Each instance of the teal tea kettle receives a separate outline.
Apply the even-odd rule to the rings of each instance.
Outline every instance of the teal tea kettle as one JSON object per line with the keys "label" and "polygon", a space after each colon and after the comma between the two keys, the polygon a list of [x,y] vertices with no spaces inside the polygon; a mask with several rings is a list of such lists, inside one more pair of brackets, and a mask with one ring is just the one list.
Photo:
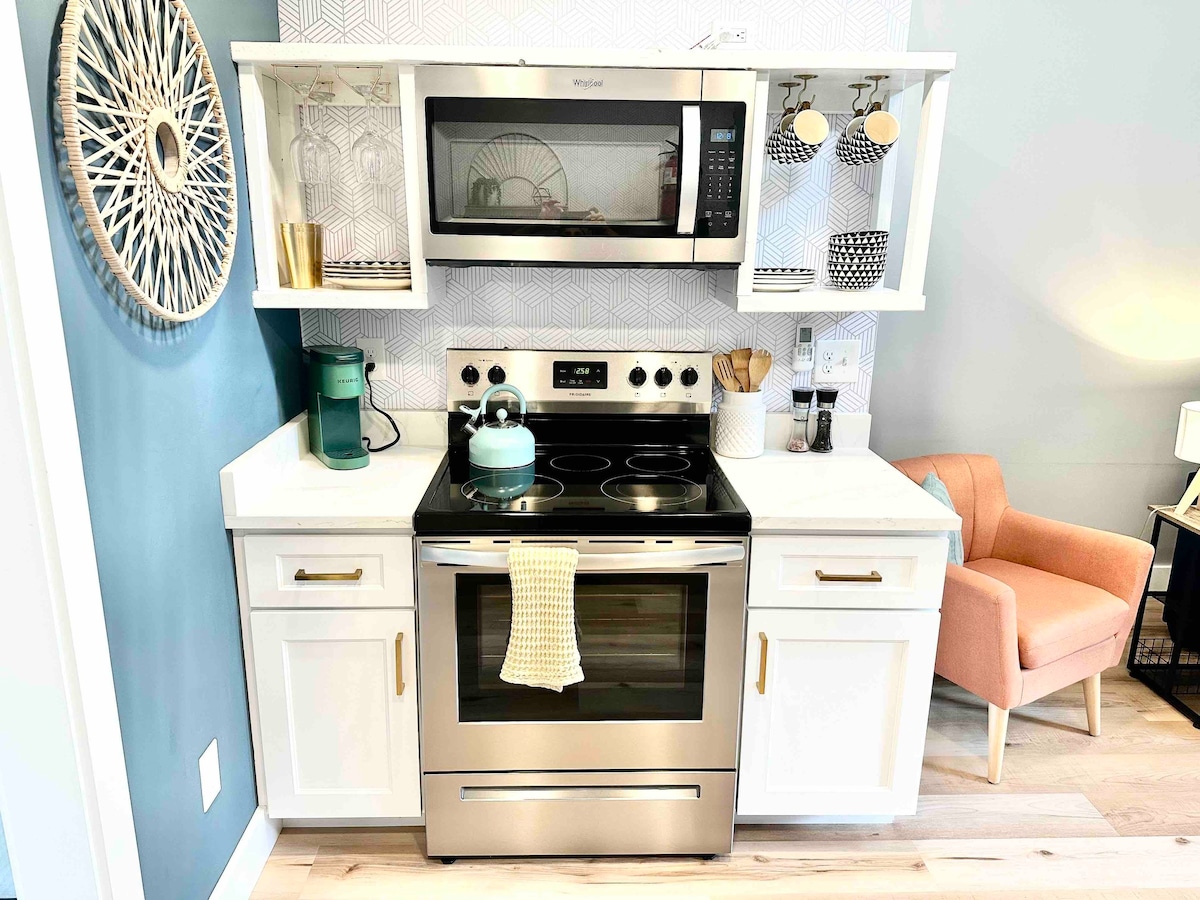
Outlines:
{"label": "teal tea kettle", "polygon": [[[534,480],[535,440],[533,434],[523,423],[527,408],[525,397],[519,389],[512,385],[501,383],[488,388],[480,399],[478,409],[463,405],[460,409],[470,417],[462,429],[471,435],[468,448],[468,456],[473,478],[480,479],[478,490],[497,499],[515,498],[528,490]],[[486,422],[487,402],[495,393],[508,392],[518,398],[521,423],[509,419],[507,410],[502,407],[496,411],[495,421]]]}

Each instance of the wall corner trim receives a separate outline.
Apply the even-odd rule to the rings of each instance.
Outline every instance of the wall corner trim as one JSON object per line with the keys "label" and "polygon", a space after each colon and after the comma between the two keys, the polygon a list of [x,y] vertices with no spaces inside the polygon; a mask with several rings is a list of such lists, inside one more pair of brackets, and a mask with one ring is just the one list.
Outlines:
{"label": "wall corner trim", "polygon": [[268,818],[265,806],[259,806],[252,815],[222,874],[210,895],[210,900],[243,900],[251,894],[265,866],[282,828],[282,821]]}

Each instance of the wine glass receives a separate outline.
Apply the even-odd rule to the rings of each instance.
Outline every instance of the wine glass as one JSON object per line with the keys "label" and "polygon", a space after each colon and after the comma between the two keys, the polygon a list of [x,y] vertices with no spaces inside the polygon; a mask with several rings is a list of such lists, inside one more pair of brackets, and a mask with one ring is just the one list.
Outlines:
{"label": "wine glass", "polygon": [[311,100],[316,103],[317,114],[315,122],[315,131],[318,137],[324,144],[328,150],[330,176],[331,180],[337,177],[341,170],[341,150],[336,141],[329,137],[325,129],[326,115],[325,106],[333,102],[336,96],[332,88],[332,83],[326,82],[317,85],[311,94]]}
{"label": "wine glass", "polygon": [[314,70],[311,80],[297,83],[281,77],[276,69],[276,78],[289,86],[301,99],[301,129],[291,142],[289,150],[294,176],[300,184],[327,185],[331,179],[331,142],[315,130],[309,110],[309,102],[318,83],[319,69],[311,66]]}
{"label": "wine glass", "polygon": [[398,153],[394,144],[386,138],[382,125],[377,120],[376,106],[381,102],[376,83],[369,85],[359,85],[353,87],[364,99],[367,109],[367,120],[363,133],[352,145],[351,157],[359,182],[367,184],[381,184],[388,180],[398,163]]}

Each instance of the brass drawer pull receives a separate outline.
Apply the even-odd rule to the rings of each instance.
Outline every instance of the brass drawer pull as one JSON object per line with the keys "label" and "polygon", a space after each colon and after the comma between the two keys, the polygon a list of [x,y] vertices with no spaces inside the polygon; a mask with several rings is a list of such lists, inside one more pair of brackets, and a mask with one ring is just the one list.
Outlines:
{"label": "brass drawer pull", "polygon": [[362,578],[363,570],[359,568],[350,573],[308,573],[303,568],[297,570],[294,577],[295,581],[357,581]]}
{"label": "brass drawer pull", "polygon": [[834,574],[826,573],[819,569],[814,571],[818,582],[833,582],[874,583],[881,583],[883,579],[881,574],[877,571],[872,570],[869,574]]}
{"label": "brass drawer pull", "polygon": [[398,632],[395,641],[396,692],[397,696],[402,695],[404,690],[402,654],[402,646],[403,634]]}
{"label": "brass drawer pull", "polygon": [[756,685],[757,689],[760,694],[765,694],[766,683],[767,661],[768,639],[764,632],[759,632],[760,648],[759,678]]}

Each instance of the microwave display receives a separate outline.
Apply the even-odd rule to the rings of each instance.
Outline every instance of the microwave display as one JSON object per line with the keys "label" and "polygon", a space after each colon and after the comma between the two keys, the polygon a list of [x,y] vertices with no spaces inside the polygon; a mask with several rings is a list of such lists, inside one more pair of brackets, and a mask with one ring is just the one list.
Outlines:
{"label": "microwave display", "polygon": [[715,143],[731,142],[735,141],[737,133],[735,129],[730,129],[719,128],[715,129],[710,129],[709,143]]}

